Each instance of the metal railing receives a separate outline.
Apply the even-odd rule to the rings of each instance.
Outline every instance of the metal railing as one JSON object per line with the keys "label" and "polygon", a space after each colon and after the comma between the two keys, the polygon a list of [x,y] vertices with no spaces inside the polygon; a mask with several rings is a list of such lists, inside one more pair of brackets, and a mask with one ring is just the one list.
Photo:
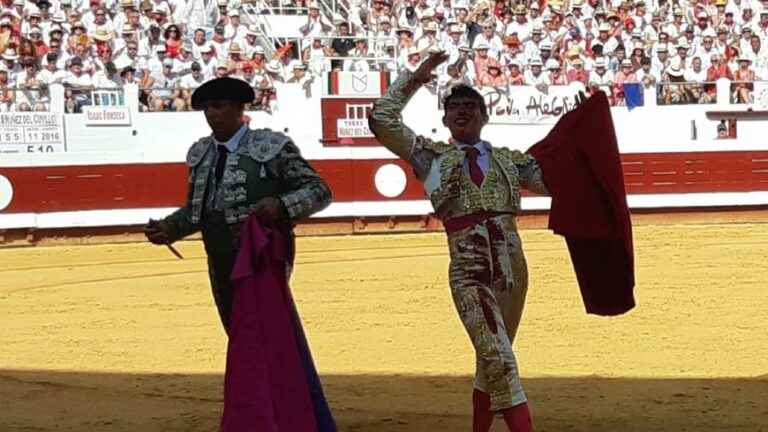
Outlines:
{"label": "metal railing", "polygon": [[657,105],[685,105],[708,104],[713,104],[717,103],[716,82],[662,82],[656,84]]}
{"label": "metal railing", "polygon": [[50,93],[48,87],[42,87],[34,89],[33,88],[8,88],[0,89],[0,112],[27,112],[31,111],[46,112],[50,110]]}
{"label": "metal railing", "polygon": [[754,103],[754,91],[755,87],[754,85],[756,81],[731,81],[729,95],[730,96],[729,101],[732,104],[750,104]]}
{"label": "metal railing", "polygon": [[263,7],[264,1],[260,0],[255,4],[247,3],[242,5],[242,10],[246,16],[248,21],[258,29],[257,34],[257,40],[264,49],[267,58],[272,58],[275,53],[275,47],[284,45],[286,42],[285,38],[277,37],[269,22],[264,16],[264,10],[268,11],[271,9]]}

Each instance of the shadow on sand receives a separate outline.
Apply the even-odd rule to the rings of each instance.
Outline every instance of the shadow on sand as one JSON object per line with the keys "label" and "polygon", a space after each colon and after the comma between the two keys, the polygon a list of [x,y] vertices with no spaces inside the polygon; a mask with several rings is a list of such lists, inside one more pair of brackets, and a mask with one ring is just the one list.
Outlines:
{"label": "shadow on sand", "polygon": [[[221,405],[222,376],[206,374],[133,374],[30,370],[0,370],[0,431],[123,431],[142,432],[165,431],[213,431],[217,429]],[[768,431],[768,375],[752,379],[645,379],[582,377],[529,378],[523,381],[531,401],[536,431],[648,432],[653,431]],[[471,377],[378,375],[324,375],[322,379],[341,431],[377,432],[382,431],[470,431]]]}

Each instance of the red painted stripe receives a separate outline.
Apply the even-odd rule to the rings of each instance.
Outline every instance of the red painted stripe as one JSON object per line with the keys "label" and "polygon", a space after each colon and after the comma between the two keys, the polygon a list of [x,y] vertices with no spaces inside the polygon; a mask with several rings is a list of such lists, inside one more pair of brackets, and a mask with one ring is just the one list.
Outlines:
{"label": "red painted stripe", "polygon": [[[13,201],[3,212],[8,213],[163,207],[173,207],[183,204],[186,196],[186,168],[183,163],[1,168],[0,173],[11,181],[14,191]],[[628,194],[768,191],[768,151],[756,152],[729,152],[651,153],[621,155]],[[423,189],[410,168],[403,161],[390,159],[362,160],[317,160],[311,162],[333,190],[334,202],[406,200],[425,199]],[[379,167],[392,163],[397,164],[406,172],[407,182],[405,192],[393,199],[385,198],[376,191],[374,176]]]}

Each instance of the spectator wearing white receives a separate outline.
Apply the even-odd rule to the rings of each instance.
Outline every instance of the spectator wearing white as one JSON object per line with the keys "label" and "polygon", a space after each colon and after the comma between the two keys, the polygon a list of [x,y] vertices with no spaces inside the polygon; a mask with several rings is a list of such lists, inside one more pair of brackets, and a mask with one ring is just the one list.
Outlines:
{"label": "spectator wearing white", "polygon": [[[152,11],[152,16],[155,23],[166,29],[170,25],[176,25],[169,20],[169,16],[170,12],[167,3],[161,3],[159,4],[155,4]],[[179,34],[180,37],[185,36],[180,34]]]}
{"label": "spectator wearing white", "polygon": [[[753,34],[750,27],[746,26],[741,28],[741,31],[739,36],[737,48],[739,49],[739,52],[743,52],[748,51],[751,45],[751,38]],[[727,47],[726,45],[720,54],[724,54]]]}
{"label": "spectator wearing white", "polygon": [[145,40],[150,54],[156,50],[160,46],[166,47],[165,41],[162,38],[162,30],[157,23],[152,22],[147,28],[146,34],[146,38],[141,38]]}
{"label": "spectator wearing white", "polygon": [[764,9],[760,12],[758,24],[753,26],[753,33],[760,37],[762,41],[768,40],[768,9]]}
{"label": "spectator wearing white", "polygon": [[193,31],[192,42],[192,53],[194,60],[198,61],[202,58],[201,54],[201,50],[207,45],[207,34],[206,29],[202,28],[198,28]]}
{"label": "spectator wearing white", "polygon": [[625,47],[634,47],[637,42],[642,43],[643,39],[642,38],[642,31],[638,28],[634,28],[630,34],[630,32],[626,32],[622,34],[622,43],[619,45],[623,45]]}
{"label": "spectator wearing white", "polygon": [[410,47],[402,53],[405,59],[404,68],[410,72],[414,72],[418,68],[421,63],[421,52],[418,48],[414,47]]}
{"label": "spectator wearing white", "polygon": [[[186,26],[188,33],[192,33],[197,29],[212,29],[219,21],[220,15],[216,0],[188,0],[177,16],[181,19],[180,23]],[[194,35],[189,34],[190,37]]]}
{"label": "spectator wearing white", "polygon": [[326,58],[334,55],[333,51],[324,44],[322,38],[318,37],[313,37],[310,46],[306,47],[302,53],[302,61],[307,64],[310,74],[317,76],[322,76],[325,71],[330,71],[331,62]]}
{"label": "spectator wearing white", "polygon": [[745,2],[745,3],[741,8],[741,13],[736,20],[738,25],[742,27],[746,26],[750,27],[756,23],[754,16],[754,10],[749,2]]}
{"label": "spectator wearing white", "polygon": [[649,88],[656,85],[657,83],[661,81],[661,76],[659,75],[651,69],[651,59],[645,56],[640,63],[641,67],[636,73],[637,80],[642,83],[645,88]]}
{"label": "spectator wearing white", "polygon": [[475,66],[474,62],[469,56],[471,49],[466,45],[459,45],[459,58],[453,64],[457,66],[460,76],[466,76],[474,84],[477,80],[477,70]]}
{"label": "spectator wearing white", "polygon": [[552,44],[548,41],[542,41],[539,45],[539,54],[538,58],[540,58],[545,67],[547,62],[552,56]]}
{"label": "spectator wearing white", "polygon": [[98,89],[114,89],[121,88],[123,84],[122,80],[118,74],[117,68],[115,66],[113,62],[106,62],[103,69],[99,70],[92,76],[93,86]]}
{"label": "spectator wearing white", "polygon": [[224,37],[225,30],[223,25],[217,25],[214,29],[214,33],[212,39],[209,43],[213,47],[215,55],[217,59],[225,59],[228,57],[228,53],[229,41]]}
{"label": "spectator wearing white", "polygon": [[526,7],[522,4],[517,4],[514,8],[515,20],[513,23],[509,24],[505,30],[505,35],[509,36],[515,32],[521,41],[526,41],[530,36],[534,26],[527,20]]}
{"label": "spectator wearing white", "polygon": [[163,72],[163,63],[166,58],[166,47],[163,45],[156,47],[154,55],[150,56],[147,62],[147,67],[151,76],[156,81],[160,78]]}
{"label": "spectator wearing white", "polygon": [[413,34],[414,36],[413,30],[409,27],[401,27],[397,29],[396,33],[398,37],[398,45],[400,52],[410,47],[415,45]]}
{"label": "spectator wearing white", "polygon": [[285,81],[285,77],[283,73],[282,66],[277,60],[271,60],[267,65],[265,69],[266,74],[265,77],[269,84],[273,86],[277,83]]}
{"label": "spectator wearing white", "polygon": [[183,89],[187,89],[194,90],[207,81],[202,71],[201,65],[196,61],[192,63],[191,68],[191,73],[184,75],[178,82],[178,86]]}
{"label": "spectator wearing white", "polygon": [[591,87],[595,87],[605,92],[607,95],[612,96],[612,87],[614,80],[613,73],[607,69],[607,63],[605,57],[602,57],[595,59],[594,68],[590,73],[589,78],[589,84]]}
{"label": "spectator wearing white", "polygon": [[544,40],[553,43],[558,40],[565,36],[566,32],[565,28],[561,26],[556,22],[552,19],[552,15],[546,14],[542,16],[543,33],[541,38]]}
{"label": "spectator wearing white", "polygon": [[316,2],[310,2],[308,6],[309,11],[307,17],[307,22],[299,28],[301,34],[306,37],[328,35],[333,29],[333,28],[320,13],[319,7]]}
{"label": "spectator wearing white", "polygon": [[764,48],[760,37],[753,35],[750,40],[750,47],[743,54],[751,58],[753,67],[757,76],[761,79],[768,79],[768,52]]}
{"label": "spectator wearing white", "polygon": [[476,36],[473,42],[473,47],[477,46],[481,43],[486,43],[489,47],[489,55],[494,58],[498,59],[504,47],[502,40],[495,31],[495,26],[492,20],[487,20],[482,25],[482,32]]}
{"label": "spectator wearing white", "polygon": [[672,58],[672,62],[677,62],[683,70],[690,66],[689,45],[686,39],[680,37],[676,46],[677,55]]}
{"label": "spectator wearing white", "polygon": [[599,25],[598,30],[598,36],[594,42],[603,45],[603,52],[608,53],[613,52],[619,44],[617,39],[612,35],[613,29],[609,24],[604,22]]}
{"label": "spectator wearing white", "polygon": [[530,59],[529,65],[529,69],[524,72],[524,81],[525,85],[534,86],[540,91],[545,91],[547,87],[551,84],[548,76],[548,72],[543,71],[543,62],[538,58]]}
{"label": "spectator wearing white", "polygon": [[370,56],[368,49],[367,39],[364,37],[357,37],[355,41],[355,47],[350,54],[350,58],[344,60],[343,69],[345,71],[366,72],[371,70],[371,66],[370,61],[364,59]]}
{"label": "spectator wearing white", "polygon": [[83,23],[88,29],[89,35],[93,35],[97,30],[103,30],[110,34],[114,34],[114,27],[107,14],[106,9],[99,7],[92,11],[94,12],[92,18],[86,14],[83,18]]}
{"label": "spectator wearing white", "polygon": [[245,58],[251,59],[258,48],[263,48],[259,45],[258,40],[258,26],[251,24],[253,25],[248,26],[244,39],[240,43],[244,51]]}
{"label": "spectator wearing white", "polygon": [[191,66],[194,61],[193,54],[192,43],[189,41],[184,41],[181,46],[179,52],[179,56],[173,59],[173,72],[177,78],[191,73]]}
{"label": "spectator wearing white", "polygon": [[128,41],[126,44],[126,48],[124,52],[115,59],[114,62],[117,68],[121,69],[127,66],[137,67],[137,64],[140,58],[138,48],[138,43],[134,41]]}
{"label": "spectator wearing white", "polygon": [[735,17],[739,12],[738,8],[733,3],[729,3],[726,7],[723,21],[719,26],[726,28],[729,34],[737,34],[738,30],[738,25],[737,21]]}
{"label": "spectator wearing white", "polygon": [[39,27],[41,22],[41,15],[39,9],[35,6],[27,15],[26,19],[23,19],[21,23],[21,28],[22,34],[28,34],[31,28],[35,27]]}
{"label": "spectator wearing white", "polygon": [[419,21],[419,25],[415,26],[414,37],[417,42],[423,37],[426,28],[430,23],[434,23],[434,11],[431,9],[426,9],[420,16]]}
{"label": "spectator wearing white", "polygon": [[7,85],[11,87],[15,86],[17,78],[22,69],[17,61],[20,57],[17,54],[15,49],[8,47],[10,48],[6,48],[2,55],[2,65],[0,68],[8,72],[8,78]]}
{"label": "spectator wearing white", "polygon": [[443,40],[442,49],[449,55],[448,63],[454,63],[458,59],[459,53],[459,46],[467,43],[462,37],[465,33],[460,28],[458,24],[453,24],[448,29],[449,37]]}
{"label": "spectator wearing white", "polygon": [[663,30],[661,24],[661,16],[658,11],[652,13],[649,25],[640,28],[643,35],[643,40],[648,41],[658,41],[659,37],[659,32]]}
{"label": "spectator wearing white", "polygon": [[152,111],[164,111],[172,106],[176,98],[176,92],[172,89],[176,88],[176,77],[173,71],[174,61],[170,58],[166,58],[163,62],[163,73],[155,81],[148,98],[149,106]]}
{"label": "spectator wearing white", "polygon": [[672,40],[677,40],[683,33],[686,25],[683,20],[683,10],[676,6],[673,10],[673,21],[665,26],[665,30],[669,35]]}
{"label": "spectator wearing white", "polygon": [[231,10],[228,12],[229,22],[225,27],[225,38],[240,43],[240,41],[244,40],[247,32],[246,26],[242,25],[240,21],[240,12],[237,10]]}
{"label": "spectator wearing white", "polygon": [[371,32],[371,36],[375,39],[374,46],[375,47],[374,51],[377,56],[384,56],[387,44],[390,41],[395,41],[396,37],[392,28],[391,19],[387,16],[381,16],[378,20],[377,31]]}
{"label": "spectator wearing white", "polygon": [[201,49],[201,60],[197,63],[199,63],[201,67],[201,71],[206,81],[215,78],[217,63],[214,54],[213,48],[210,44],[206,44],[206,46]]}
{"label": "spectator wearing white", "polygon": [[547,60],[545,64],[546,68],[549,73],[548,78],[551,85],[559,86],[562,85],[567,85],[567,79],[565,75],[562,71],[561,65],[559,61],[553,58]]}
{"label": "spectator wearing white", "polygon": [[526,60],[526,63],[530,63],[533,59],[540,57],[540,52],[539,45],[542,40],[542,30],[540,26],[537,26],[532,29],[531,34],[531,39],[524,43],[523,56]]}
{"label": "spectator wearing white", "polygon": [[311,86],[314,80],[313,76],[306,73],[307,71],[306,65],[298,63],[293,66],[292,76],[287,79],[286,83],[301,86],[305,93],[305,97],[311,97]]}
{"label": "spectator wearing white", "polygon": [[129,15],[132,13],[137,11],[136,4],[134,0],[120,0],[120,5],[121,9],[114,17],[112,21],[115,29],[122,29],[129,21]]}
{"label": "spectator wearing white", "polygon": [[684,71],[684,75],[685,81],[690,82],[695,82],[702,83],[706,81],[707,76],[707,72],[705,68],[703,68],[702,59],[698,56],[694,56],[691,60],[691,66]]}
{"label": "spectator wearing white", "polygon": [[50,85],[54,83],[62,83],[65,78],[66,78],[67,72],[62,69],[58,66],[58,56],[54,53],[46,54],[44,68],[39,73],[40,80],[46,85]]}
{"label": "spectator wearing white", "polygon": [[40,13],[40,21],[37,25],[42,29],[43,35],[49,32],[50,27],[53,23],[53,17],[51,9],[52,5],[49,0],[40,0],[36,3]]}
{"label": "spectator wearing white", "polygon": [[709,24],[710,17],[706,12],[702,10],[697,15],[696,25],[693,27],[694,35],[699,37],[707,30],[712,28]]}
{"label": "spectator wearing white", "polygon": [[425,52],[433,48],[439,49],[440,44],[439,40],[437,36],[438,31],[438,27],[436,23],[431,21],[424,25],[422,36],[416,40],[416,47],[421,51]]}
{"label": "spectator wearing white", "polygon": [[714,44],[714,40],[716,35],[713,29],[711,28],[702,33],[701,44],[697,47],[696,52],[702,62],[702,65],[705,70],[708,69],[711,63],[710,60],[712,55],[719,53],[717,49],[715,49]]}
{"label": "spectator wearing white", "polygon": [[385,51],[383,55],[387,60],[380,60],[378,63],[378,69],[382,71],[386,71],[390,73],[392,77],[397,77],[398,67],[396,55],[396,43],[393,39],[386,42]]}
{"label": "spectator wearing white", "polygon": [[83,63],[80,57],[74,57],[70,59],[69,71],[63,81],[64,84],[76,89],[85,89],[92,88],[93,84],[91,76],[83,71]]}

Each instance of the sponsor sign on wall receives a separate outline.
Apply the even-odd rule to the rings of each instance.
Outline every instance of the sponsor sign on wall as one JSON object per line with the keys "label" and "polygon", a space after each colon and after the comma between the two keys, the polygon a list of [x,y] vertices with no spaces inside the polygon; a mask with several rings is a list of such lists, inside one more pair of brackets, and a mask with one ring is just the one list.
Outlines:
{"label": "sponsor sign on wall", "polygon": [[18,112],[14,113],[0,113],[0,153],[50,153],[66,151],[65,138],[63,127],[63,115],[55,113],[29,112]]}
{"label": "sponsor sign on wall", "polygon": [[576,107],[576,96],[580,90],[583,91],[583,86],[574,85],[572,86],[550,86],[545,93],[532,86],[511,86],[494,88],[488,87],[479,89],[480,93],[484,96],[490,116],[489,124],[554,124],[562,115]]}
{"label": "sponsor sign on wall", "polygon": [[128,108],[124,106],[87,106],[83,108],[83,113],[85,117],[85,124],[88,126],[123,126],[130,125],[130,116]]}
{"label": "sponsor sign on wall", "polygon": [[321,107],[323,123],[323,143],[327,146],[376,146],[380,145],[369,128],[367,118],[373,108],[374,98],[322,98]]}
{"label": "sponsor sign on wall", "polygon": [[328,78],[324,94],[330,95],[347,96],[380,96],[388,87],[390,79],[389,73],[384,71],[364,72],[338,71],[334,71],[327,74]]}

